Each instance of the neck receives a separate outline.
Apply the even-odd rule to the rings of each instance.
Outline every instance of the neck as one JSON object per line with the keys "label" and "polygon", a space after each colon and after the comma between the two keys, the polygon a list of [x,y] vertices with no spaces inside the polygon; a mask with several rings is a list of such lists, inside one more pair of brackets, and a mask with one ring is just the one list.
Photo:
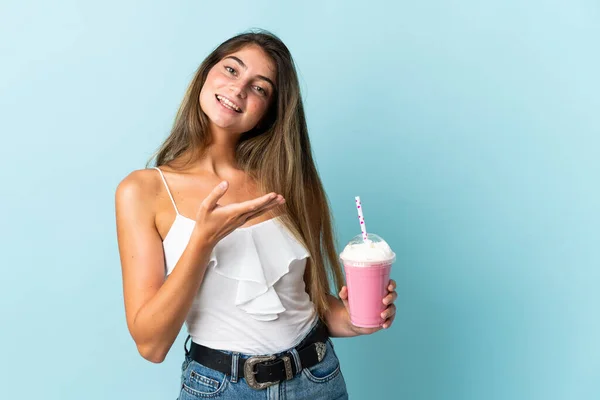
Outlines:
{"label": "neck", "polygon": [[227,176],[230,171],[239,169],[235,156],[235,149],[241,134],[229,131],[211,124],[209,131],[211,141],[209,145],[206,149],[201,159],[197,161],[196,165],[200,169],[214,174],[217,176]]}

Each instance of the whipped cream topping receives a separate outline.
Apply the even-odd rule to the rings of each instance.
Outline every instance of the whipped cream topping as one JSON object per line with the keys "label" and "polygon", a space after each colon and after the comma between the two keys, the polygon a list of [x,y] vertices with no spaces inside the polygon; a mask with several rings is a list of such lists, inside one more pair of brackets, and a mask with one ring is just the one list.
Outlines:
{"label": "whipped cream topping", "polygon": [[341,259],[345,261],[362,263],[364,262],[368,263],[385,262],[393,261],[395,258],[395,254],[390,247],[385,241],[379,241],[377,242],[369,240],[370,241],[359,243],[349,243],[344,249],[340,256]]}

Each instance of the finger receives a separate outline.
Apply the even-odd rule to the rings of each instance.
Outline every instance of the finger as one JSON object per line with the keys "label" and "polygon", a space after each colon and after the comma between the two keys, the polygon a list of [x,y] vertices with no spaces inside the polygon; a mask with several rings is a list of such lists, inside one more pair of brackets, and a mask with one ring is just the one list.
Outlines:
{"label": "finger", "polygon": [[397,298],[397,292],[394,291],[389,294],[383,299],[383,303],[387,305],[388,304],[393,303]]}
{"label": "finger", "polygon": [[348,297],[348,293],[347,286],[343,286],[339,293],[339,297],[342,302],[344,306],[347,310],[349,308]]}
{"label": "finger", "polygon": [[385,310],[381,313],[381,319],[382,317],[385,321],[386,320],[390,318],[394,315],[395,315],[396,310],[396,306],[392,304]]}
{"label": "finger", "polygon": [[258,208],[257,210],[239,215],[239,216],[243,221],[247,221],[258,216],[263,214],[268,211],[276,207],[285,203],[285,201],[282,196],[279,195],[268,203]]}
{"label": "finger", "polygon": [[388,319],[384,322],[383,327],[384,329],[388,329],[392,324],[395,319],[395,314],[390,318]]}
{"label": "finger", "polygon": [[255,212],[251,213],[249,213],[238,216],[238,220],[239,226],[243,225],[248,221],[258,217],[264,214],[272,209],[280,203],[275,203],[266,206]]}
{"label": "finger", "polygon": [[[271,208],[282,203],[278,200],[283,198],[280,195],[278,199],[277,195],[271,202],[262,208],[251,214],[239,215],[235,217],[236,223],[230,226],[230,228],[223,237],[230,233],[234,231],[238,228],[243,225],[248,221],[263,214]],[[235,204],[226,206],[225,207],[237,206]]]}
{"label": "finger", "polygon": [[396,282],[394,280],[390,279],[389,283],[388,290],[391,291],[395,290],[396,286]]}
{"label": "finger", "polygon": [[219,200],[226,192],[229,186],[227,181],[223,181],[215,187],[203,201],[201,205],[205,207],[209,210],[213,210],[216,207]]}
{"label": "finger", "polygon": [[232,204],[229,206],[234,213],[235,214],[242,215],[248,213],[256,212],[266,205],[267,205],[279,196],[275,193],[270,193],[265,195],[258,198],[235,204]]}

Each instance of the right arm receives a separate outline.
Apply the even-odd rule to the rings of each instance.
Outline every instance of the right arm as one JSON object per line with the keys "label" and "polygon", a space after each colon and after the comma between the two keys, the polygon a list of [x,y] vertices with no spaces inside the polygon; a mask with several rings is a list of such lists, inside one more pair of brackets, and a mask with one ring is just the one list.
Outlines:
{"label": "right arm", "polygon": [[201,204],[196,219],[196,224],[188,244],[168,279],[164,275],[164,256],[161,237],[155,227],[154,218],[155,214],[152,190],[144,177],[145,171],[135,171],[123,180],[117,188],[115,198],[117,233],[122,270],[126,318],[129,331],[137,346],[139,353],[147,360],[158,363],[163,361],[181,329],[194,298],[202,283],[212,250],[218,241],[251,218],[255,217],[282,203],[281,197],[272,193],[247,202],[220,207],[217,202],[228,189],[217,186]]}
{"label": "right arm", "polygon": [[168,351],[178,335],[194,297],[200,287],[212,249],[208,244],[202,241],[195,230],[176,267],[167,279],[165,279],[162,240],[155,227],[154,218],[154,205],[149,196],[148,184],[143,181],[142,171],[136,171],[123,180],[117,188],[115,198],[117,233],[121,263],[126,316],[128,329],[137,346],[139,353],[147,360],[158,363],[163,361]]}

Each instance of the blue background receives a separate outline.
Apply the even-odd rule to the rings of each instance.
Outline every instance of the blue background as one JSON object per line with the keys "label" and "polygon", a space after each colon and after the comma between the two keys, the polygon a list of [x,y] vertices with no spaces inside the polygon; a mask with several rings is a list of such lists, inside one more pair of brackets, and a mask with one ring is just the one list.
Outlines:
{"label": "blue background", "polygon": [[394,327],[371,336],[334,340],[352,399],[550,400],[600,398],[600,239],[599,235],[600,65],[600,6],[595,1],[462,1],[280,2],[118,1],[90,2],[60,1],[2,1],[0,12],[0,87],[2,272],[0,350],[0,398],[91,399],[166,399],[178,396],[183,333],[162,365],[154,365],[140,358],[126,329],[114,216],[114,191],[121,178],[141,167],[167,134],[186,87],[199,63],[218,43],[247,28],[264,27],[279,35],[292,51],[298,66],[315,157],[332,204],[340,247],[359,231],[353,197],[361,195],[368,229],[386,238],[399,255],[391,276],[398,281],[398,312]]}

